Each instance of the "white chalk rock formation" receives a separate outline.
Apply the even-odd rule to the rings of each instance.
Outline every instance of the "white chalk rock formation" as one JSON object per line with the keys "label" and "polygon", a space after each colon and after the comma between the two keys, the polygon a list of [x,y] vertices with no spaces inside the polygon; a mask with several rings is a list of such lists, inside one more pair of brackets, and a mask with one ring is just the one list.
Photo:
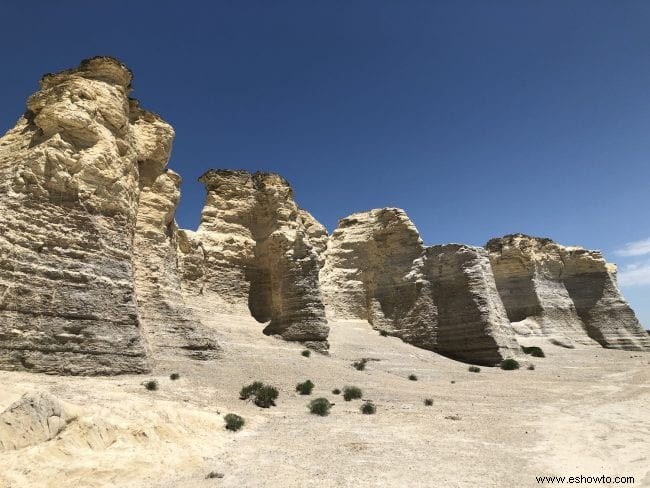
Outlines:
{"label": "white chalk rock formation", "polygon": [[191,302],[221,313],[250,314],[260,322],[269,322],[263,333],[282,336],[286,340],[302,341],[318,348],[326,347],[328,329],[318,281],[319,257],[315,250],[322,246],[322,227],[308,214],[297,207],[293,197],[293,191],[287,181],[275,174],[227,170],[210,170],[200,178],[208,192],[198,232],[182,231],[179,236],[179,258],[184,292]]}
{"label": "white chalk rock formation", "polygon": [[325,254],[325,264],[320,273],[321,284],[328,314],[336,319],[365,319],[376,329],[398,337],[417,346],[444,354],[457,359],[484,364],[493,364],[517,354],[518,350],[491,274],[487,254],[484,250],[459,245],[437,246],[425,249],[415,227],[402,209],[386,208],[351,215],[341,220],[338,227],[331,236]]}
{"label": "white chalk rock formation", "polygon": [[615,273],[597,251],[588,251],[582,248],[561,246],[549,239],[532,237],[520,234],[489,240],[487,247],[498,290],[510,319],[520,334],[567,338],[579,343],[592,344],[596,342],[605,347],[629,349],[643,349],[649,346],[648,339],[629,306],[622,297],[616,285]]}

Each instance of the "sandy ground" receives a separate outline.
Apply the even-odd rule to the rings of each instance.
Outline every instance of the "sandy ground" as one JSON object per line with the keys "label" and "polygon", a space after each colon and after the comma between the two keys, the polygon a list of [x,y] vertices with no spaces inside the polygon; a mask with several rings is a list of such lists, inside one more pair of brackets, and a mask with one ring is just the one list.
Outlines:
{"label": "sandy ground", "polygon": [[[223,353],[217,362],[182,361],[159,365],[156,375],[103,378],[57,377],[23,373],[0,372],[0,411],[29,391],[49,391],[64,401],[79,406],[81,413],[53,440],[17,450],[0,453],[0,488],[35,487],[370,487],[513,487],[562,486],[536,483],[535,476],[635,476],[634,487],[650,486],[650,354],[581,347],[571,350],[541,340],[523,343],[543,347],[547,358],[531,358],[536,370],[503,371],[495,368],[482,368],[480,373],[469,373],[466,365],[380,335],[362,321],[332,322],[330,356],[301,356],[302,346],[261,335],[262,326],[251,319],[203,313],[201,318],[219,332]],[[279,387],[277,406],[264,410],[237,398],[241,386],[257,379]],[[378,406],[376,415],[361,415],[360,400],[346,402],[330,390],[356,384]],[[311,398],[324,396],[336,403],[328,417],[312,416],[305,407]],[[223,414],[234,412],[246,418],[246,426],[236,434],[223,429]],[[294,391],[296,383],[310,378],[316,385],[312,396],[300,396]],[[364,372],[351,368],[351,362],[362,357],[372,358]],[[160,390],[149,392],[141,384],[152,377],[160,382]],[[205,479],[211,471],[224,474],[222,478]],[[178,382],[168,379],[173,371],[182,375]],[[433,398],[433,406],[424,406],[424,398]],[[416,374],[419,381],[409,381],[409,374]]]}

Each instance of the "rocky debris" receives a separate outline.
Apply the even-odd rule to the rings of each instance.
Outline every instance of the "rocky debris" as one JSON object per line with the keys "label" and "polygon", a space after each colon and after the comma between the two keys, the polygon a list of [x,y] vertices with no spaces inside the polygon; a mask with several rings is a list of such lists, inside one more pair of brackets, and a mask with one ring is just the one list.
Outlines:
{"label": "rocky debris", "polygon": [[519,355],[519,347],[515,339],[504,307],[498,293],[486,249],[458,244],[431,246],[426,249],[426,277],[431,282],[433,301],[437,308],[437,341],[435,350],[442,354],[458,359],[479,364],[495,364],[506,358]]}
{"label": "rocky debris", "polygon": [[564,247],[549,239],[531,237],[519,233],[491,240],[486,244],[498,290],[514,328],[522,335],[540,335],[555,338],[567,338],[578,343],[593,344],[598,343],[605,347],[641,349],[648,348],[642,329],[629,306],[621,296],[616,285],[615,273],[598,252],[575,247]]}
{"label": "rocky debris", "polygon": [[[179,235],[179,259],[183,282],[182,288],[189,300],[221,313],[250,314],[260,322],[269,322],[264,330],[265,334],[282,336],[286,340],[302,341],[316,347],[323,347],[329,331],[326,320],[318,281],[319,257],[314,248],[322,247],[322,227],[308,214],[297,207],[293,197],[293,191],[287,181],[275,174],[228,170],[210,170],[199,179],[207,188],[207,196],[198,232],[183,231]],[[315,236],[315,246],[311,241],[310,236]]]}
{"label": "rocky debris", "polygon": [[325,256],[325,264],[320,273],[321,284],[328,314],[338,319],[367,319],[375,329],[399,337],[406,342],[462,360],[482,364],[493,364],[518,353],[517,344],[511,332],[506,314],[497,292],[486,252],[481,249],[458,245],[436,246],[425,249],[415,227],[402,209],[386,208],[355,214],[341,220],[338,227],[331,236]]}
{"label": "rocky debris", "polygon": [[19,449],[53,439],[76,417],[71,406],[65,404],[54,396],[46,392],[37,392],[35,393],[27,393],[0,414],[0,451]]}

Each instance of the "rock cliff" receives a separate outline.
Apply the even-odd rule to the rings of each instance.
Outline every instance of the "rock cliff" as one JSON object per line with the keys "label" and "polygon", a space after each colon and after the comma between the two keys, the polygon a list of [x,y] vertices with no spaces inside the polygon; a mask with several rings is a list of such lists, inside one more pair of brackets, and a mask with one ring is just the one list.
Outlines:
{"label": "rock cliff", "polygon": [[490,240],[486,245],[500,296],[515,330],[522,335],[537,335],[567,338],[578,343],[591,344],[595,341],[605,347],[633,349],[649,348],[647,337],[629,306],[622,297],[616,285],[614,268],[606,263],[599,252],[586,250],[578,247],[565,247],[545,238],[537,238],[518,234]]}
{"label": "rock cliff", "polygon": [[275,174],[227,170],[210,170],[199,179],[207,187],[207,196],[198,232],[183,231],[180,235],[178,249],[184,292],[192,303],[207,306],[220,313],[250,314],[260,322],[268,322],[264,334],[282,336],[285,340],[301,341],[318,348],[326,347],[328,328],[318,282],[319,256],[315,249],[323,249],[324,228],[307,213],[297,207],[293,197],[293,191],[287,181]]}

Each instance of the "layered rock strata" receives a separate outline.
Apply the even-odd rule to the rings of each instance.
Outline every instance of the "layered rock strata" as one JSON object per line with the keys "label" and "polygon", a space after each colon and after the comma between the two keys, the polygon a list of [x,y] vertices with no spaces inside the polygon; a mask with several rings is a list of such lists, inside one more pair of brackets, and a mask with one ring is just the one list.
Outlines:
{"label": "layered rock strata", "polygon": [[316,347],[324,347],[329,330],[325,316],[318,279],[320,263],[316,250],[323,247],[323,227],[296,205],[291,187],[286,180],[275,174],[225,170],[211,170],[199,178],[207,187],[207,196],[198,232],[182,231],[179,236],[179,259],[183,280],[183,291],[192,302],[221,313],[250,314],[260,322],[269,322],[263,333],[281,336],[285,339],[310,343]]}
{"label": "layered rock strata", "polygon": [[340,221],[329,242],[320,276],[327,311],[333,318],[368,320],[373,328],[401,338],[406,342],[462,360],[484,364],[493,364],[503,359],[517,354],[517,345],[508,327],[508,321],[491,274],[487,254],[484,250],[460,245],[436,246],[425,249],[415,227],[402,209],[386,208],[351,215]]}
{"label": "layered rock strata", "polygon": [[549,239],[532,237],[520,234],[490,240],[487,244],[492,268],[499,293],[515,330],[522,335],[560,336],[584,344],[595,344],[594,341],[605,347],[632,349],[648,348],[647,338],[629,306],[622,297],[616,285],[614,268],[606,263],[599,252],[586,250],[581,248],[561,246]]}

